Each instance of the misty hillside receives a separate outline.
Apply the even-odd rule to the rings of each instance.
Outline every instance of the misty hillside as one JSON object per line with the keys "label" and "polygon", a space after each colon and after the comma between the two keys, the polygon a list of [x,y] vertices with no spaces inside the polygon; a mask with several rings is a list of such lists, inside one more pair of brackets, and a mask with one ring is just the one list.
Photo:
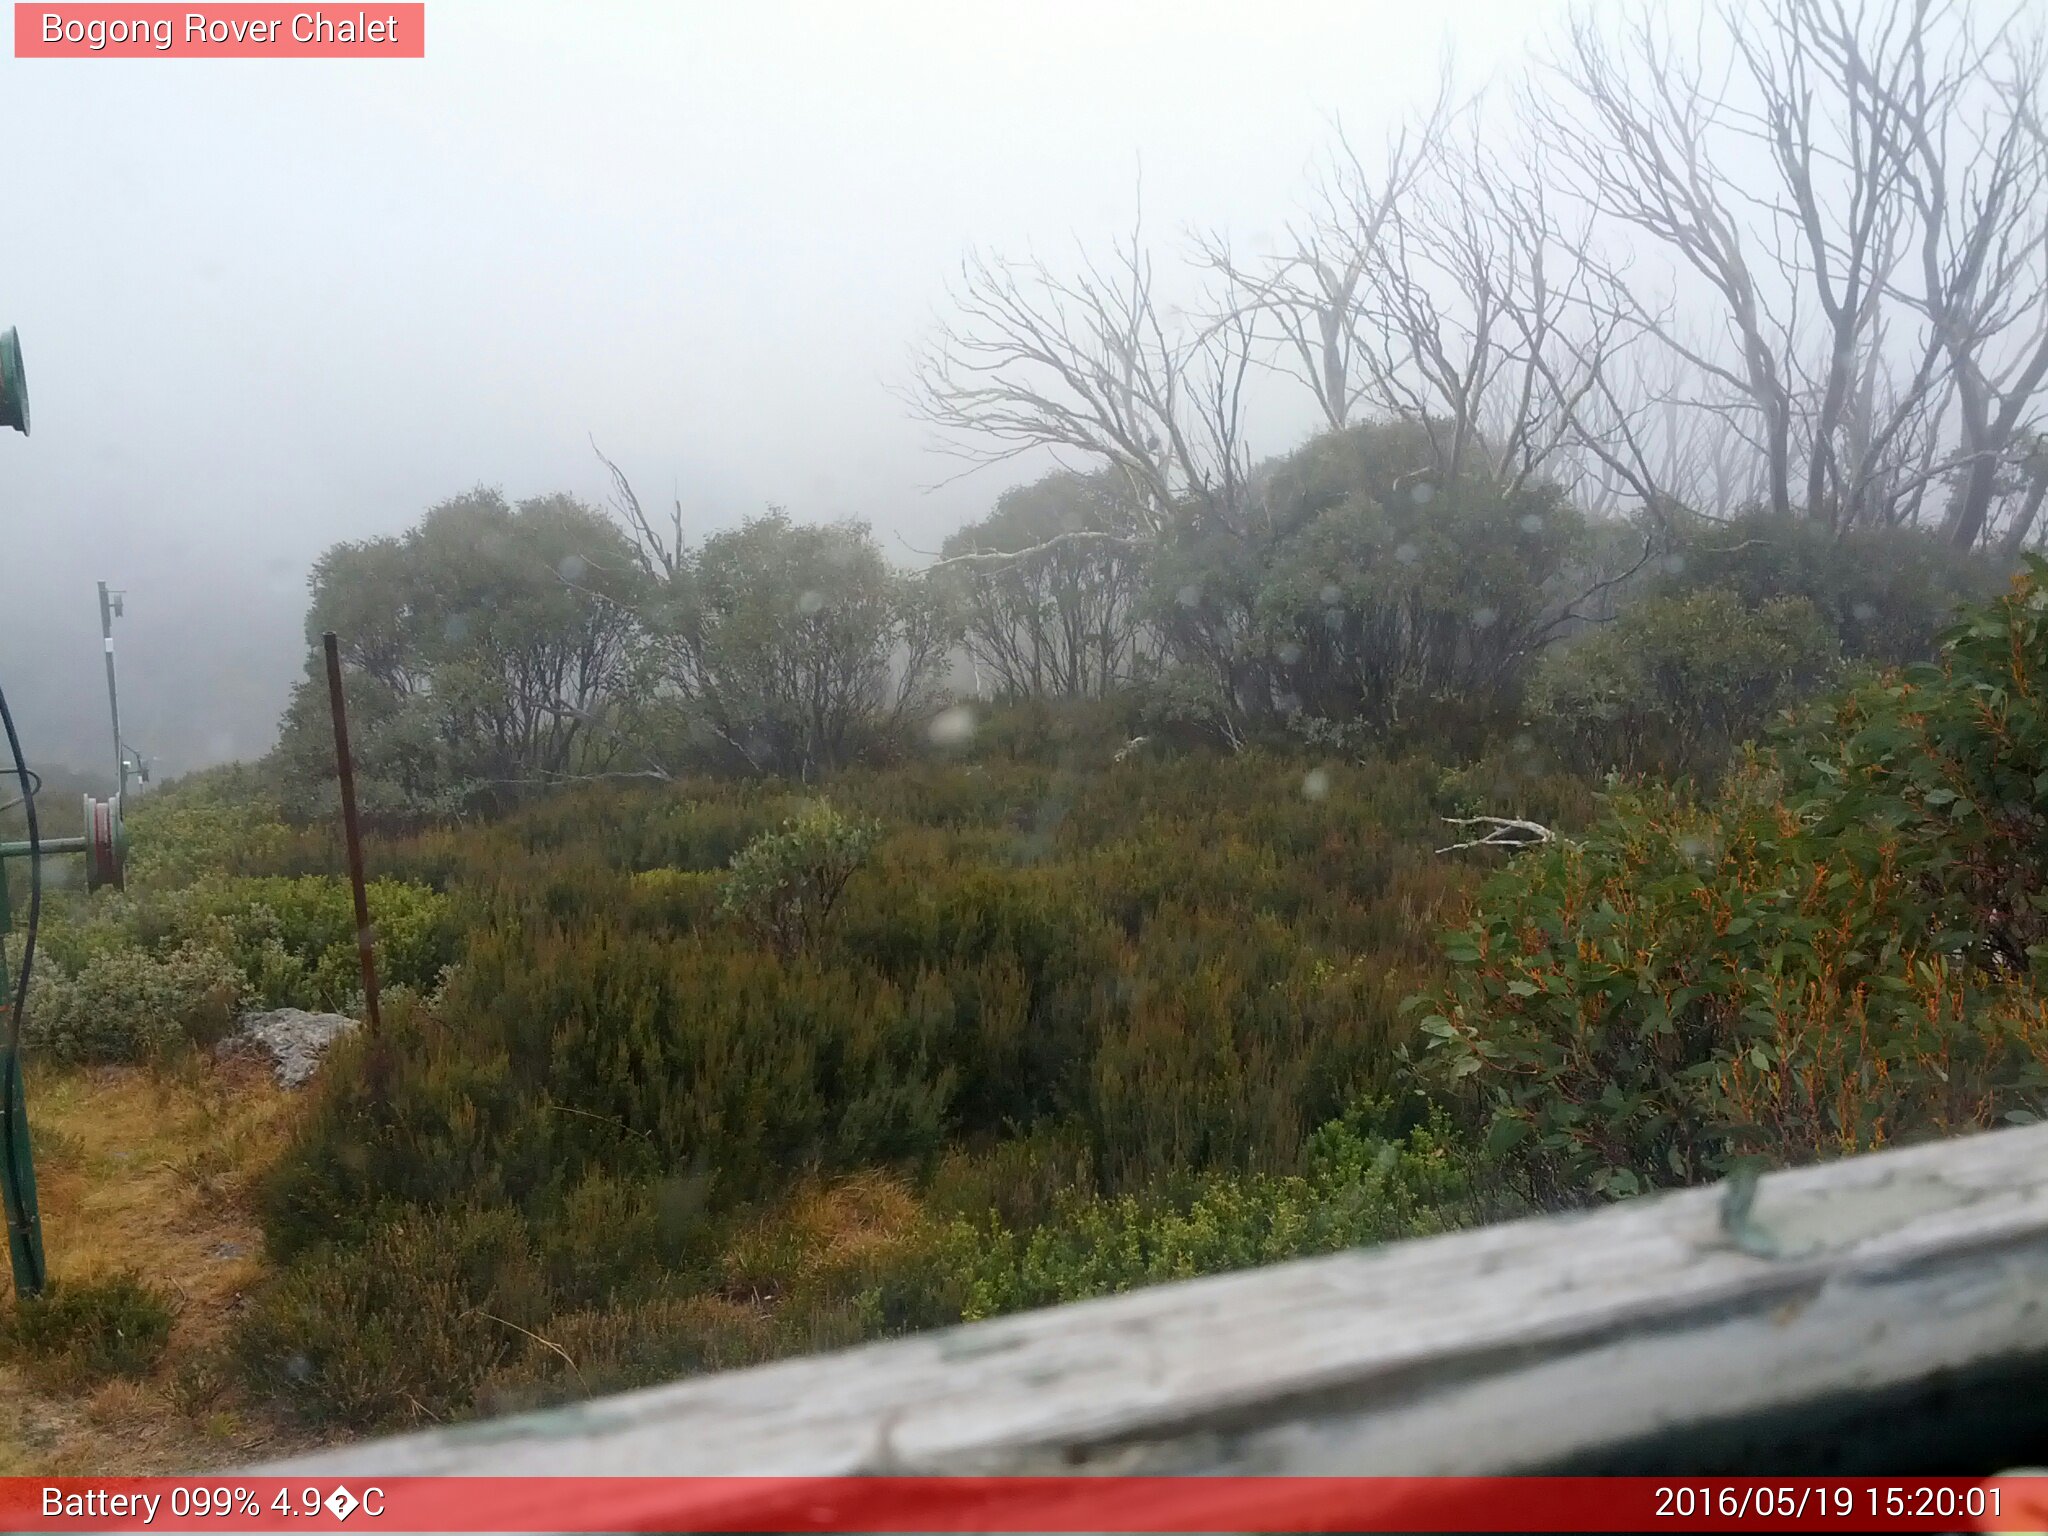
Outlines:
{"label": "misty hillside", "polygon": [[[0,678],[26,748],[0,799],[6,840],[103,815],[108,847],[9,854],[6,949],[43,1212],[5,1157],[16,1289],[0,1318],[0,1462],[37,1473],[234,1466],[353,1437],[459,1422],[1215,1273],[1725,1183],[1717,1245],[1775,1261],[1746,1224],[1756,1173],[2039,1122],[2048,1107],[2048,6],[1912,0],[1244,7],[577,8],[459,5],[438,3],[426,57],[257,64],[10,60],[0,118],[40,144],[9,196],[33,236],[0,244],[0,311],[32,359],[35,434],[0,431]],[[125,745],[152,768],[124,797],[121,879],[109,879],[117,768],[93,586],[125,594],[114,628]],[[1826,1275],[1772,1270],[1776,1328]]]}

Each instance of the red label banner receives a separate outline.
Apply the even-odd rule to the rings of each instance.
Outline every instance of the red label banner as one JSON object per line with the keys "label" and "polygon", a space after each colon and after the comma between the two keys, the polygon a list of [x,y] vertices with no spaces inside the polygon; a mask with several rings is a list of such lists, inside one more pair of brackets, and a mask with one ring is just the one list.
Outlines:
{"label": "red label banner", "polygon": [[375,1477],[283,1479],[224,1476],[217,1478],[0,1478],[0,1528],[10,1531],[735,1532],[1639,1532],[1660,1530],[1853,1531],[2048,1531],[2048,1478],[1698,1478],[920,1477],[757,1478]]}
{"label": "red label banner", "polygon": [[382,3],[356,8],[247,3],[189,5],[97,3],[81,4],[39,4],[18,0],[14,7],[14,54],[24,58],[424,58],[425,3]]}

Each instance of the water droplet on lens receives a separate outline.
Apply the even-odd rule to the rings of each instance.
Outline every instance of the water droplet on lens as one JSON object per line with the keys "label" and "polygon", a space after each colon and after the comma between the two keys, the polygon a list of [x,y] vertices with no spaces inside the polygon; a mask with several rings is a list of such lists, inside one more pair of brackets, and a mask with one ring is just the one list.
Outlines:
{"label": "water droplet on lens", "polygon": [[947,747],[963,745],[971,741],[975,733],[976,723],[973,710],[968,705],[957,705],[940,712],[929,725],[929,736],[934,744]]}

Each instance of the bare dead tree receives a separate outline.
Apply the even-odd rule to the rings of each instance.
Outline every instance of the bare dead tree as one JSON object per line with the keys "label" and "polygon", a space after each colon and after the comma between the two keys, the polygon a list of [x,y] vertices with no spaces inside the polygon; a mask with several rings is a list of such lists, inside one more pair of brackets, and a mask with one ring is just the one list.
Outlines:
{"label": "bare dead tree", "polygon": [[1716,151],[1733,117],[1727,81],[1703,78],[1700,61],[1676,47],[1658,12],[1645,8],[1627,20],[1617,41],[1584,15],[1574,18],[1558,73],[1563,95],[1529,97],[1538,131],[1574,177],[1574,191],[1604,219],[1624,230],[1648,236],[1716,307],[1722,336],[1696,344],[1676,320],[1677,303],[1670,293],[1646,291],[1640,280],[1616,279],[1603,294],[1618,320],[1677,355],[1719,399],[1751,416],[1765,467],[1768,505],[1782,515],[1792,511],[1793,384],[1789,376],[1789,324],[1758,281],[1754,263],[1757,232],[1741,212],[1741,193]]}
{"label": "bare dead tree", "polygon": [[2048,68],[2048,47],[2039,21],[2024,29],[2015,15],[1981,38],[1968,6],[1917,0],[1909,25],[1869,40],[1841,21],[1820,37],[1845,74],[1865,84],[1873,100],[1878,143],[1895,165],[1911,209],[1918,282],[1904,297],[1925,317],[1948,366],[1957,408],[1960,474],[1943,525],[1952,543],[1970,548],[1986,533],[2001,469],[2039,415],[2048,379],[2048,135],[2043,128],[2041,81]]}
{"label": "bare dead tree", "polygon": [[1241,528],[1251,460],[1244,440],[1245,391],[1254,337],[1249,320],[1225,306],[1220,317],[1201,324],[1159,297],[1154,260],[1136,223],[1104,263],[1081,253],[1074,275],[1062,275],[1037,258],[968,257],[950,297],[952,310],[919,360],[908,397],[916,413],[941,431],[949,449],[977,466],[1044,449],[1118,471],[1128,486],[1136,524],[1131,530],[1079,530],[1154,538],[1178,518],[1194,514]]}
{"label": "bare dead tree", "polygon": [[2021,461],[2022,482],[2021,499],[2001,538],[2001,551],[2009,560],[2028,547],[2038,523],[2039,515],[2048,496],[2048,433],[2034,432]]}
{"label": "bare dead tree", "polygon": [[[1612,32],[1579,16],[1557,71],[1563,93],[1531,96],[1531,122],[1572,173],[1573,188],[1621,235],[1646,236],[1672,269],[1667,285],[1612,271],[1601,300],[1630,329],[1681,361],[1694,378],[1691,409],[1717,417],[1753,445],[1763,467],[1763,503],[1779,515],[1805,514],[1839,527],[1919,521],[1932,483],[1953,484],[1945,529],[1964,548],[1982,541],[2001,474],[2048,384],[2048,155],[2040,125],[2041,29],[2010,20],[1980,38],[1968,7],[1953,0],[1773,0],[1766,6],[1725,2],[1704,14],[1703,40],[1681,46],[1668,8],[1643,6]],[[1598,387],[1592,396],[1607,429],[1588,445],[1610,475],[1643,477],[1648,462],[1633,439],[1643,404]],[[1704,335],[1680,323],[1704,301],[1715,323]],[[1768,186],[1743,167],[1769,167]]]}
{"label": "bare dead tree", "polygon": [[[1707,521],[1725,520],[1741,507],[1760,503],[1765,495],[1762,454],[1758,452],[1748,416],[1710,390],[1702,392],[1696,371],[1678,354],[1622,319],[1627,306],[1603,297],[1590,302],[1609,326],[1605,353],[1583,371],[1587,387],[1577,395],[1572,414],[1573,433],[1554,462],[1553,473],[1591,513],[1639,513],[1658,528],[1680,515]],[[1605,294],[1619,279],[1603,271],[1594,291]]]}
{"label": "bare dead tree", "polygon": [[1372,382],[1363,354],[1376,323],[1369,306],[1367,276],[1381,260],[1381,244],[1391,220],[1436,163],[1456,113],[1449,70],[1443,72],[1433,104],[1420,115],[1403,121],[1388,138],[1378,169],[1370,171],[1339,123],[1334,126],[1332,150],[1315,177],[1311,208],[1305,218],[1291,225],[1279,252],[1255,264],[1237,260],[1226,237],[1211,234],[1197,242],[1202,260],[1222,279],[1231,310],[1253,318],[1256,335],[1271,346],[1271,365],[1307,387],[1329,429],[1343,429],[1369,401]]}
{"label": "bare dead tree", "polygon": [[646,575],[672,581],[683,567],[686,557],[682,508],[679,495],[675,499],[668,529],[658,529],[645,510],[630,481],[621,468],[598,447],[593,436],[591,442],[593,451],[607,470],[611,481],[609,503],[614,513],[632,536],[637,559]]}

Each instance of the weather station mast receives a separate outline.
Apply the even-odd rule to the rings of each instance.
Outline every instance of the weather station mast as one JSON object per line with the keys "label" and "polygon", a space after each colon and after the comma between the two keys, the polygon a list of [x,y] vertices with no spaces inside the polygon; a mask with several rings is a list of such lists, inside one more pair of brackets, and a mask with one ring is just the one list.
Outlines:
{"label": "weather station mast", "polygon": [[[117,766],[114,792],[108,800],[84,795],[82,836],[43,838],[35,799],[41,783],[27,763],[2,685],[0,689],[0,728],[4,728],[6,759],[0,759],[0,782],[11,777],[19,784],[18,798],[0,801],[0,811],[21,810],[26,829],[25,840],[0,842],[0,940],[12,929],[11,875],[16,864],[27,868],[27,898],[19,975],[10,979],[4,945],[0,943],[0,1194],[4,1202],[12,1276],[18,1299],[39,1296],[47,1283],[21,1058],[21,1030],[34,965],[44,859],[82,854],[88,890],[121,885],[127,848],[120,810],[132,756],[120,739],[111,623],[122,612],[121,595],[100,584],[102,627]],[[0,425],[26,437],[30,430],[29,397],[21,349],[15,329],[0,330]],[[134,758],[138,776],[144,777],[140,757]]]}

